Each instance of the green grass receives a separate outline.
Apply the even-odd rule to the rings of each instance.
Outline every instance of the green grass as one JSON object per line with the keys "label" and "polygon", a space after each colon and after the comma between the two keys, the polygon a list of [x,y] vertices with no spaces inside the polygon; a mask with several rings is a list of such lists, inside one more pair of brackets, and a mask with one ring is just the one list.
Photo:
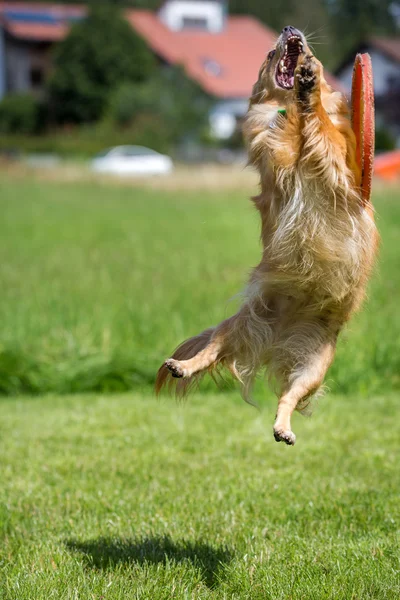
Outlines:
{"label": "green grass", "polygon": [[296,415],[293,424],[299,440],[294,449],[273,442],[271,428],[275,403],[269,402],[261,414],[239,400],[236,395],[196,395],[190,403],[179,407],[171,400],[158,401],[141,393],[115,396],[87,395],[3,400],[0,427],[1,486],[0,496],[0,598],[8,600],[87,599],[125,600],[134,599],[369,600],[399,599],[400,591],[399,496],[400,474],[398,462],[400,429],[397,394],[387,394],[365,399],[355,396],[325,398],[310,420]]}
{"label": "green grass", "polygon": [[167,399],[156,401],[149,389],[159,363],[181,339],[217,322],[235,310],[237,300],[230,300],[243,286],[249,267],[259,259],[258,220],[245,199],[251,190],[206,192],[156,191],[80,183],[66,184],[2,178],[0,182],[1,215],[0,226],[0,390],[2,394],[0,428],[0,600],[248,599],[253,600],[397,600],[400,596],[399,489],[400,485],[398,395],[400,381],[399,250],[400,195],[392,190],[377,195],[376,201],[383,240],[380,266],[372,284],[369,302],[342,337],[328,383],[337,392],[320,401],[311,420],[296,415],[293,424],[299,441],[293,449],[274,442],[271,431],[276,401],[260,385],[255,392],[261,413],[241,402],[238,391],[198,393],[186,406]]}
{"label": "green grass", "polygon": [[[254,190],[202,192],[165,191],[79,183],[71,184],[9,179],[0,177],[0,288],[0,394],[10,394],[54,392],[122,391],[151,385],[158,365],[182,339],[220,321],[234,311],[238,302],[234,297],[244,286],[249,268],[258,261],[260,255],[258,218],[246,199]],[[374,279],[368,304],[341,337],[338,355],[329,376],[329,386],[340,393],[357,392],[364,394],[379,393],[382,383],[388,389],[400,389],[400,317],[397,309],[400,293],[399,246],[400,194],[393,190],[379,193],[375,199],[383,242],[379,270]]]}

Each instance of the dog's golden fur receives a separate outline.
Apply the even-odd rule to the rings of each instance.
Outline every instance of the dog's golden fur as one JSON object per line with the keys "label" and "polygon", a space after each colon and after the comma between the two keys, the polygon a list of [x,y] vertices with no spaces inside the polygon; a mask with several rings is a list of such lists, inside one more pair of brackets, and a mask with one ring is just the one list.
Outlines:
{"label": "dog's golden fur", "polygon": [[285,90],[277,84],[276,73],[283,56],[289,28],[285,28],[276,45],[262,66],[252,95],[244,129],[250,160],[260,173],[260,194],[253,199],[261,217],[262,259],[250,276],[243,304],[236,315],[184,342],[159,370],[155,389],[176,383],[176,393],[185,393],[192,382],[206,372],[225,367],[240,381],[245,399],[249,400],[252,384],[257,373],[265,367],[278,392],[279,400],[274,432],[275,440],[293,444],[295,440],[290,421],[294,410],[304,408],[313,394],[318,390],[333,359],[338,335],[344,325],[362,302],[378,243],[371,204],[362,202],[360,191],[360,174],[355,161],[356,142],[350,123],[347,101],[341,93],[333,91],[324,79],[322,65],[311,53],[303,36],[298,32],[303,42],[294,73],[294,86]]}

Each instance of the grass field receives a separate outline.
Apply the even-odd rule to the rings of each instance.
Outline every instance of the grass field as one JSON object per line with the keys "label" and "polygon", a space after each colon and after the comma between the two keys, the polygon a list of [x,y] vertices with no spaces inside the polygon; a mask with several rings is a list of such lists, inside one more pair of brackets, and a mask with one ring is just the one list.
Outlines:
{"label": "grass field", "polygon": [[369,303],[342,337],[337,358],[327,381],[333,392],[320,401],[311,420],[296,415],[293,424],[298,440],[294,449],[274,443],[271,432],[276,400],[260,384],[255,391],[260,413],[242,402],[236,390],[217,391],[209,384],[185,406],[168,399],[155,400],[150,388],[158,364],[183,337],[217,322],[235,310],[237,299],[230,300],[243,286],[249,267],[259,259],[258,220],[245,200],[254,189],[183,190],[169,186],[166,190],[79,182],[45,182],[35,177],[0,176],[0,273],[0,390],[2,394],[0,428],[0,600],[80,599],[202,599],[335,600],[396,599],[400,598],[399,467],[400,318],[397,307],[400,297],[399,243],[400,195],[395,189],[381,190],[375,198],[383,241],[379,268],[371,286]]}
{"label": "grass field", "polygon": [[293,449],[272,441],[272,403],[260,414],[233,395],[197,395],[186,407],[137,393],[109,397],[97,395],[4,400],[1,408],[0,567],[0,598],[5,600],[90,599],[122,600],[133,599],[370,600],[396,600],[400,597],[399,488],[400,483],[399,456],[400,425],[397,394],[384,394],[364,400],[356,396],[326,398],[310,420],[297,415],[293,424],[299,440]]}
{"label": "grass field", "polygon": [[[20,180],[0,177],[0,288],[0,393],[9,394],[54,392],[61,393],[88,391],[122,391],[152,384],[157,366],[183,338],[219,322],[234,311],[238,301],[234,297],[243,288],[249,269],[260,258],[258,217],[246,199],[257,188],[225,189],[212,191],[171,189],[167,191],[87,183],[49,183],[29,178]],[[380,266],[372,287],[368,304],[342,337],[337,358],[330,375],[330,387],[342,393],[351,391],[366,394],[380,392],[382,382],[386,389],[400,389],[400,316],[397,309],[400,296],[399,244],[400,194],[394,190],[381,192],[376,201],[383,240]]]}

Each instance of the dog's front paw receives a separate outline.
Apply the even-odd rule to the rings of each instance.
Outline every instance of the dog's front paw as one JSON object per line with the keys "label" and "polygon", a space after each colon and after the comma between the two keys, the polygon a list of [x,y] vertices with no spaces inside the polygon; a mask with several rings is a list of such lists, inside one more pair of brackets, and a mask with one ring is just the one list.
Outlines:
{"label": "dog's front paw", "polygon": [[303,96],[309,92],[311,92],[318,82],[319,76],[319,66],[316,60],[313,55],[307,54],[304,58],[297,68],[296,67],[295,76],[296,86],[299,92],[300,96]]}
{"label": "dog's front paw", "polygon": [[274,427],[274,435],[275,441],[280,442],[284,442],[288,445],[294,445],[296,441],[296,437],[294,433],[290,430],[285,430],[278,428]]}
{"label": "dog's front paw", "polygon": [[185,371],[180,364],[179,361],[172,359],[167,359],[164,364],[170,372],[171,374],[174,378],[181,378],[185,377]]}

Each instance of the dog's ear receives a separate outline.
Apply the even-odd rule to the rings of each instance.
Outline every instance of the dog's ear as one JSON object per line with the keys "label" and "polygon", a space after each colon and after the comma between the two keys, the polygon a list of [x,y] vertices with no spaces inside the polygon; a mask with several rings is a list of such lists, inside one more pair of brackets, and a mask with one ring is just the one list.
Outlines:
{"label": "dog's ear", "polygon": [[267,66],[267,60],[265,60],[261,67],[259,71],[258,78],[257,82],[253,85],[252,94],[250,98],[250,105],[260,103],[264,97],[265,91],[265,86],[264,79]]}
{"label": "dog's ear", "polygon": [[276,53],[276,49],[274,48],[269,52],[261,66],[259,72],[257,82],[253,85],[252,95],[250,99],[250,105],[263,102],[264,99],[267,92],[268,84],[268,75],[267,71]]}

